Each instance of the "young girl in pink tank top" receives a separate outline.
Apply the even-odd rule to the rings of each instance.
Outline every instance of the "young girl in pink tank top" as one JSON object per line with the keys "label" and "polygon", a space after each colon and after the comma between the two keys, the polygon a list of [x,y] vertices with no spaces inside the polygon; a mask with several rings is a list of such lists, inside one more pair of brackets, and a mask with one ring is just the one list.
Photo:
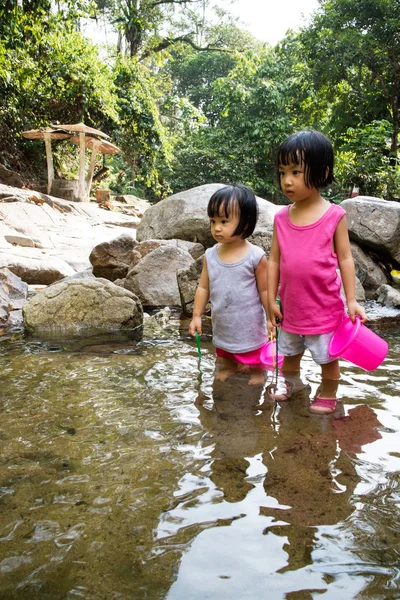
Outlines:
{"label": "young girl in pink tank top", "polygon": [[[341,294],[341,283],[346,297],[348,313],[353,322],[357,314],[364,323],[366,319],[365,311],[355,300],[355,269],[350,247],[345,211],[340,206],[331,204],[322,197],[319,190],[334,181],[333,170],[334,158],[332,144],[326,136],[317,131],[308,130],[294,133],[278,148],[277,167],[280,188],[291,203],[278,212],[275,217],[271,251],[268,263],[268,307],[269,325],[273,328],[279,324],[279,351],[285,356],[282,368],[286,381],[286,392],[270,394],[278,401],[287,400],[299,384],[300,361],[306,348],[310,351],[315,362],[321,365],[322,383],[318,394],[310,406],[310,412],[321,414],[334,413],[336,406],[336,395],[340,374],[338,360],[330,357],[328,353],[329,342],[335,330],[345,316],[345,304]],[[282,310],[276,300],[278,288]]]}

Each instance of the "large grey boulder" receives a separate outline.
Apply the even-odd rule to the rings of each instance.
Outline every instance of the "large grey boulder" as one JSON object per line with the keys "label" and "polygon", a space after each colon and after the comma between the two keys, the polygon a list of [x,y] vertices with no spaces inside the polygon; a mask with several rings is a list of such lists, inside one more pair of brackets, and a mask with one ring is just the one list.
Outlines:
{"label": "large grey boulder", "polygon": [[355,267],[356,275],[365,289],[368,290],[375,290],[381,285],[387,283],[387,279],[386,276],[382,270],[367,253],[362,250],[358,245],[351,241],[350,245]]}
{"label": "large grey boulder", "polygon": [[43,255],[36,249],[16,248],[13,255],[5,251],[0,251],[0,269],[7,268],[24,281],[29,284],[42,284],[47,285],[55,282],[74,274],[75,270],[65,261],[60,258]]}
{"label": "large grey boulder", "polygon": [[[193,188],[173,195],[159,202],[146,211],[137,229],[137,240],[141,242],[150,239],[178,239],[201,243],[206,248],[211,247],[215,242],[211,236],[209,220],[207,213],[207,206],[210,198],[215,191],[222,188],[224,184],[214,183]],[[248,239],[256,244],[269,249],[272,234],[273,218],[279,207],[261,198],[257,198],[259,209],[259,221],[253,237]]]}
{"label": "large grey boulder", "polygon": [[0,326],[8,329],[11,327],[22,325],[22,308],[26,301],[28,293],[28,285],[24,282],[7,268],[2,268],[0,271]]}
{"label": "large grey boulder", "polygon": [[146,210],[137,229],[136,237],[139,242],[151,239],[180,239],[195,242],[199,242],[208,248],[213,242],[209,229],[209,220],[207,216],[207,205],[212,193],[225,186],[216,183],[201,186],[175,194],[163,200]]}
{"label": "large grey boulder", "polygon": [[184,314],[192,315],[193,311],[193,307],[194,299],[197,288],[202,270],[205,257],[201,256],[194,261],[187,269],[182,269],[177,271],[177,278],[182,310]]}
{"label": "large grey boulder", "polygon": [[350,239],[364,248],[368,248],[387,258],[400,262],[400,203],[396,202],[387,201],[376,198],[364,196],[359,196],[355,198],[346,200],[341,203],[347,214]]}
{"label": "large grey boulder", "polygon": [[400,291],[387,284],[384,284],[378,289],[377,294],[377,301],[384,306],[389,307],[400,308]]}
{"label": "large grey boulder", "polygon": [[132,260],[134,250],[137,245],[136,239],[131,235],[126,233],[108,242],[104,242],[94,247],[88,258],[93,266],[93,274],[97,277],[102,277],[114,281],[117,279],[125,277],[128,271],[129,266]]}
{"label": "large grey boulder", "polygon": [[190,254],[194,260],[203,255],[204,253],[204,246],[199,243],[189,242],[185,240],[172,239],[170,240],[148,240],[138,243],[132,255],[132,260],[129,266],[131,271],[143,258],[161,246],[171,246],[180,248]]}
{"label": "large grey boulder", "polygon": [[141,303],[135,294],[104,279],[85,279],[66,283],[61,282],[49,287],[35,295],[23,308],[23,314],[25,327],[28,332],[38,335],[88,335],[99,330],[109,332],[120,330],[130,330],[143,325],[143,311]]}
{"label": "large grey boulder", "polygon": [[145,256],[128,274],[125,280],[124,285],[126,289],[130,290],[137,295],[144,306],[148,307],[171,306],[180,306],[180,298],[176,274],[179,269],[187,269],[193,262],[193,258],[184,250],[175,246],[160,246]]}

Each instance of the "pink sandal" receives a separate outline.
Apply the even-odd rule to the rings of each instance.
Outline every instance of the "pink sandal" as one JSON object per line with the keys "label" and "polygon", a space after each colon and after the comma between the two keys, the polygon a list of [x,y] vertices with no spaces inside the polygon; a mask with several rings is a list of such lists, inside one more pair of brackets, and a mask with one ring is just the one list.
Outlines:
{"label": "pink sandal", "polygon": [[325,414],[331,414],[335,412],[337,402],[337,398],[327,398],[317,397],[311,404],[308,410],[312,413],[324,415]]}

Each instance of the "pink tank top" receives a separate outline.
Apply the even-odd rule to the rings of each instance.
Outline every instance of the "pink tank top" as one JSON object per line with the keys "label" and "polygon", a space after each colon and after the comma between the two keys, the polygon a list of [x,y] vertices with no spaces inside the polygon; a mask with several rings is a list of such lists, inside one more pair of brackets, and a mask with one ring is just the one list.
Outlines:
{"label": "pink tank top", "polygon": [[297,226],[290,221],[289,214],[290,207],[286,206],[275,215],[275,225],[280,251],[280,296],[283,316],[282,327],[285,331],[304,335],[321,334],[335,330],[344,317],[345,305],[340,291],[341,279],[337,271],[337,255],[333,251],[333,239],[337,225],[346,212],[340,206],[332,204],[320,219],[311,225]]}

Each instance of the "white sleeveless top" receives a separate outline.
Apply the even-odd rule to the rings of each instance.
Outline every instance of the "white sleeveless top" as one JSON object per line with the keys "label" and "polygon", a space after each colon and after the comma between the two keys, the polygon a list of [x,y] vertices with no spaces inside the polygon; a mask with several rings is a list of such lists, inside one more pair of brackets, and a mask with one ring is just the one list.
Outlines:
{"label": "white sleeveless top", "polygon": [[226,263],[220,260],[217,250],[219,243],[211,248],[207,249],[205,254],[209,278],[211,307],[212,313],[213,343],[216,347],[232,353],[244,353],[260,348],[267,340],[266,316],[258,292],[255,275],[255,271],[261,259],[264,255],[264,251],[259,247],[252,245],[247,255],[239,261],[234,263]]}

